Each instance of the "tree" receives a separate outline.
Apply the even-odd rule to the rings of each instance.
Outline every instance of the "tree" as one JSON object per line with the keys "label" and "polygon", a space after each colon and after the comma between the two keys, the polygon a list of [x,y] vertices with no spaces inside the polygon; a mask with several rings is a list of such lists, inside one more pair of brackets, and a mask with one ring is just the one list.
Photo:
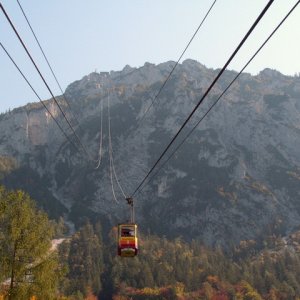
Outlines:
{"label": "tree", "polygon": [[68,275],[69,283],[69,287],[66,292],[72,295],[78,291],[80,291],[85,297],[90,292],[97,296],[101,289],[101,275],[104,269],[103,258],[103,253],[102,246],[99,241],[101,238],[97,235],[95,233],[93,227],[90,223],[88,223],[80,229],[80,231],[74,234],[70,241],[70,245],[68,257],[68,263],[69,271]]}
{"label": "tree", "polygon": [[60,276],[58,261],[56,254],[51,249],[51,240],[53,233],[52,226],[45,213],[37,209],[34,203],[27,194],[21,191],[7,191],[4,187],[0,187],[0,267],[1,271],[0,280],[8,283],[7,288],[7,298],[16,300],[23,299],[28,299],[34,295],[41,299],[54,299],[57,291],[57,287]]}

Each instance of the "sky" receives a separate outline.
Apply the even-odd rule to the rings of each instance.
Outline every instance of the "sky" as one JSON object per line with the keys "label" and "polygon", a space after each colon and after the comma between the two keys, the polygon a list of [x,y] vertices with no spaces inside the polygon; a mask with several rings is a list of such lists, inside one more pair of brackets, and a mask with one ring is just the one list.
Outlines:
{"label": "sky", "polygon": [[[94,71],[121,71],[125,66],[140,67],[146,62],[157,64],[172,60],[177,60],[189,41],[211,5],[213,0],[51,0],[19,0],[63,89],[73,82]],[[221,68],[225,63],[266,4],[268,0],[217,0],[214,7],[181,61],[190,58],[198,61],[209,68]],[[265,68],[275,69],[286,75],[300,74],[300,4],[275,35],[245,71],[255,75]],[[0,113],[38,100],[1,48],[0,49]],[[267,13],[228,68],[239,71],[290,9],[298,1],[294,0],[275,0]],[[51,97],[1,11],[0,12],[0,41],[17,63],[43,100]],[[61,94],[33,37],[16,0],[0,0],[5,9],[55,95]]]}

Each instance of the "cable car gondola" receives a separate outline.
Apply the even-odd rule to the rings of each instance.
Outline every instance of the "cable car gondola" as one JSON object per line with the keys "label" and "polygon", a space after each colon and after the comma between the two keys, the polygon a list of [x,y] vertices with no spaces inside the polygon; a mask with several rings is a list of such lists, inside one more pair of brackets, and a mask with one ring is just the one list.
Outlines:
{"label": "cable car gondola", "polygon": [[133,257],[137,255],[138,251],[138,247],[137,228],[137,224],[133,223],[129,223],[125,224],[119,224],[118,227],[118,255],[122,257]]}
{"label": "cable car gondola", "polygon": [[134,221],[134,215],[133,198],[126,198],[127,203],[130,205],[131,209],[131,221],[126,223],[118,224],[118,255],[122,257],[133,257],[137,255],[138,251],[137,225]]}

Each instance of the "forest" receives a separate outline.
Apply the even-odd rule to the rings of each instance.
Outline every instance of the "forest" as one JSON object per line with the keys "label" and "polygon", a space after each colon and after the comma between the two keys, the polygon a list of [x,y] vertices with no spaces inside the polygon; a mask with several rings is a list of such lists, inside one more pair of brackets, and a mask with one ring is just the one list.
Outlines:
{"label": "forest", "polygon": [[[87,219],[85,224],[74,233],[69,234],[62,218],[58,221],[49,220],[44,212],[40,211],[27,194],[21,191],[8,191],[1,187],[0,196],[0,247],[1,254],[0,265],[1,299],[59,299],[63,300],[102,299],[127,300],[132,299],[211,299],[215,300],[238,299],[266,299],[270,300],[283,299],[300,299],[300,233],[295,233],[288,238],[271,236],[259,245],[254,240],[244,241],[225,252],[220,248],[208,248],[198,240],[187,242],[181,237],[172,240],[144,233],[142,228],[139,234],[140,254],[134,258],[122,258],[117,256],[117,228],[112,228],[108,235],[103,232],[100,221],[92,225]],[[64,239],[55,251],[50,248],[52,239]]]}

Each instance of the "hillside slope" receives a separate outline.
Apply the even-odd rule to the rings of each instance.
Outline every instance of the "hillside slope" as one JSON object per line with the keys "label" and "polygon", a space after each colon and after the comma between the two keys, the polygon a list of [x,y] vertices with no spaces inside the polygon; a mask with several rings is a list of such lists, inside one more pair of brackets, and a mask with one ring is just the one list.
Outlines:
{"label": "hillside slope", "polygon": [[[260,239],[270,234],[287,234],[300,226],[300,187],[300,78],[285,76],[274,70],[266,69],[256,76],[245,73],[236,82],[183,146],[152,181],[136,197],[137,219],[143,231],[173,237],[181,236],[185,239],[199,238],[209,245],[233,245],[242,240]],[[113,200],[110,181],[108,147],[108,97],[110,102],[112,144],[116,171],[126,194],[132,193],[193,108],[216,75],[218,70],[209,69],[195,61],[187,60],[179,65],[157,101],[142,123],[138,122],[174,64],[170,62],[157,65],[147,63],[141,68],[125,67],[121,72],[92,73],[73,83],[67,88],[65,93],[81,124],[76,130],[94,160],[98,157],[100,136],[100,113],[101,101],[103,106],[103,158],[99,170],[83,153],[79,153],[69,144],[40,104],[36,103],[26,105],[0,117],[0,128],[1,182],[9,187],[26,189],[53,216],[65,215],[78,226],[87,217],[93,220],[100,219],[106,228],[127,218],[127,207],[115,182],[119,204]],[[180,137],[179,142],[235,76],[236,72],[226,71],[195,115],[191,123]],[[67,129],[53,101],[48,100],[47,104],[50,110]],[[68,107],[62,102],[63,107],[68,111]]]}

